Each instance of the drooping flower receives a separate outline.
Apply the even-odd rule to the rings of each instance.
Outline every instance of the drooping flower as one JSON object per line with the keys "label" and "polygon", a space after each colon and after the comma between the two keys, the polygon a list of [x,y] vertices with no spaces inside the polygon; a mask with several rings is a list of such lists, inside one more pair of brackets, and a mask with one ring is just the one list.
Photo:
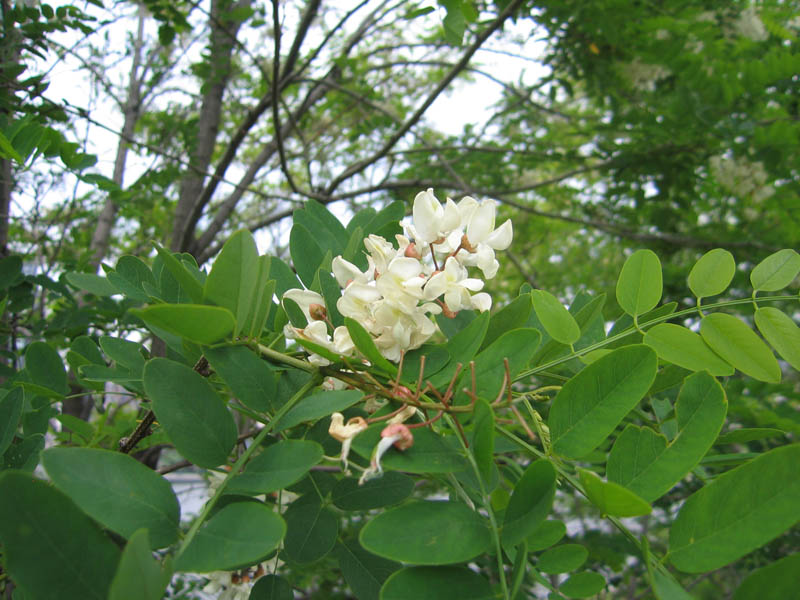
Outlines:
{"label": "drooping flower", "polygon": [[331,423],[329,427],[328,433],[338,441],[342,442],[341,458],[344,473],[348,473],[348,458],[349,452],[353,438],[368,427],[366,420],[359,416],[354,417],[348,420],[347,424],[344,423],[344,416],[340,413],[336,412],[331,415]]}
{"label": "drooping flower", "polygon": [[393,423],[386,426],[381,432],[381,439],[373,452],[369,469],[364,471],[359,481],[360,485],[371,479],[381,476],[383,472],[381,461],[382,456],[393,446],[402,451],[407,449],[413,445],[413,436],[410,429],[405,425],[401,423]]}

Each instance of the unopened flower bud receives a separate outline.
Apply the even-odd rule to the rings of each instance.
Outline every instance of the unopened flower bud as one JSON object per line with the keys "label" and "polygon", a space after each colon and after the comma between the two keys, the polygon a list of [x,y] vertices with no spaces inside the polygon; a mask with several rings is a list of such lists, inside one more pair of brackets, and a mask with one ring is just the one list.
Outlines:
{"label": "unopened flower bud", "polygon": [[313,320],[324,321],[327,317],[327,311],[325,306],[315,303],[309,304],[309,314]]}

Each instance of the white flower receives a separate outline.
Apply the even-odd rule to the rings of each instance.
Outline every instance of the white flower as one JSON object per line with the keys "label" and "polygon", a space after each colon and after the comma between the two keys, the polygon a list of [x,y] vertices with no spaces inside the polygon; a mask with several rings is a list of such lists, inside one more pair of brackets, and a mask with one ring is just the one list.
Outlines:
{"label": "white flower", "polygon": [[754,7],[750,6],[740,13],[738,17],[732,26],[733,32],[757,42],[764,41],[769,38],[769,34]]}
{"label": "white flower", "polygon": [[413,224],[411,228],[413,237],[418,243],[431,244],[447,236],[450,231],[459,227],[461,218],[458,208],[452,200],[448,198],[444,208],[433,194],[433,190],[429,189],[416,195],[412,210]]}
{"label": "white flower", "polygon": [[361,272],[356,266],[339,256],[332,260],[332,271],[340,287],[344,289],[352,282],[366,284],[374,279],[374,271],[371,269],[366,273]]}
{"label": "white flower", "polygon": [[457,312],[463,309],[469,309],[474,307],[470,293],[480,291],[485,284],[482,280],[468,277],[467,269],[453,257],[449,257],[446,261],[444,270],[436,273],[430,278],[425,286],[424,293],[425,300],[433,300],[444,295],[444,301],[450,311]]}

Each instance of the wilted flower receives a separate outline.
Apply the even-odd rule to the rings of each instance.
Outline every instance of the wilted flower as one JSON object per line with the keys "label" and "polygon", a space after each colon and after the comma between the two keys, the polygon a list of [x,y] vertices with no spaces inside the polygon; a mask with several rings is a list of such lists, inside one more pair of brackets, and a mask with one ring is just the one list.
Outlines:
{"label": "wilted flower", "polygon": [[328,432],[334,438],[342,443],[341,458],[344,472],[348,473],[348,457],[351,444],[354,437],[368,427],[366,420],[359,416],[354,417],[348,420],[347,424],[344,423],[344,416],[340,413],[336,412],[331,415],[331,422]]}
{"label": "wilted flower", "polygon": [[388,449],[393,446],[399,450],[405,450],[413,445],[413,436],[409,428],[405,425],[401,423],[393,423],[386,426],[381,432],[381,439],[373,452],[370,467],[364,472],[359,480],[359,485],[383,474],[381,463],[381,459]]}

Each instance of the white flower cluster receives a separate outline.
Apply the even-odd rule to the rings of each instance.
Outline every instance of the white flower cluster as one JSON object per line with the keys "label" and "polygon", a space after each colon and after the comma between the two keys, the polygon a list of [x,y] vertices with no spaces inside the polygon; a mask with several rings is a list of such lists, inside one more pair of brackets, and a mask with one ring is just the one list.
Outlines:
{"label": "white flower cluster", "polygon": [[764,25],[755,8],[751,6],[741,12],[729,27],[726,28],[726,33],[732,37],[738,35],[757,42],[765,41],[769,38],[769,34]]}
{"label": "white flower cluster", "polygon": [[671,75],[671,71],[663,65],[644,63],[637,56],[634,60],[628,63],[621,63],[620,68],[632,87],[638,91],[647,92],[655,91],[657,83]]}
{"label": "white flower cluster", "polygon": [[774,194],[774,189],[766,184],[768,176],[761,162],[753,162],[744,157],[728,158],[720,156],[713,156],[709,161],[711,172],[721,187],[738,197],[751,199],[756,202],[762,201]]}
{"label": "white flower cluster", "polygon": [[208,581],[203,590],[204,593],[211,595],[218,600],[249,600],[254,582],[266,572],[263,564],[259,564],[254,567],[236,572],[222,571],[211,572],[206,575]]}
{"label": "white flower cluster", "polygon": [[[419,347],[437,331],[430,315],[442,313],[451,317],[463,309],[489,310],[492,298],[483,291],[484,279],[469,277],[468,267],[477,267],[486,279],[493,279],[499,267],[494,251],[505,250],[510,245],[513,234],[510,219],[495,229],[496,203],[492,200],[479,201],[467,196],[457,203],[448,198],[443,206],[429,189],[418,194],[414,200],[412,223],[406,227],[407,235],[397,235],[397,249],[381,236],[371,235],[363,241],[367,250],[368,268],[364,272],[340,256],[333,259],[332,271],[343,292],[336,305],[340,314],[358,321],[371,335],[380,352],[389,360],[398,361],[402,352]],[[309,290],[291,289],[283,296],[296,302],[303,312],[308,324],[303,329],[288,324],[283,331],[287,338],[301,338],[323,346],[341,355],[353,356],[356,349],[345,326],[331,328],[322,295]],[[321,366],[329,362],[322,357],[312,353],[309,360]]]}

